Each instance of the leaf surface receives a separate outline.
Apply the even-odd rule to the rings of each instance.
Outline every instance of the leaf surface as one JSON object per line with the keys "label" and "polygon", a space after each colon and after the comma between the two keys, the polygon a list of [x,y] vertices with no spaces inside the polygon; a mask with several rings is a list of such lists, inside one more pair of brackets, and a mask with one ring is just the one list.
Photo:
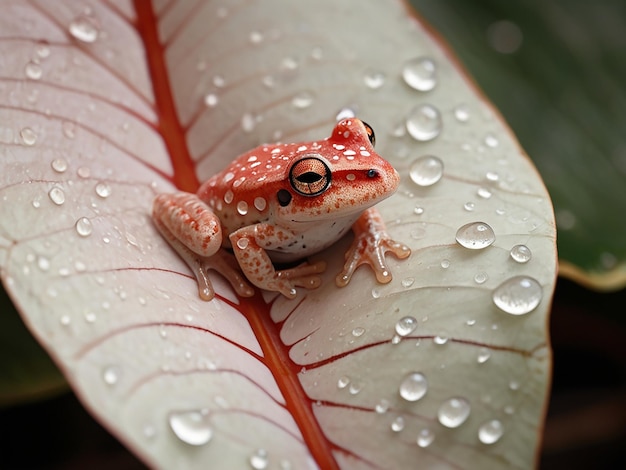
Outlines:
{"label": "leaf surface", "polygon": [[[533,464],[540,436],[550,365],[546,320],[556,272],[554,223],[549,199],[539,177],[495,111],[482,100],[451,59],[398,2],[266,2],[186,2],[124,3],[7,2],[0,26],[2,57],[7,57],[0,86],[1,171],[0,258],[2,279],[30,328],[59,365],[83,402],[107,427],[150,465],[171,468],[239,467],[408,468],[527,468]],[[379,206],[392,236],[410,245],[413,253],[407,261],[389,260],[394,278],[390,285],[377,285],[371,272],[360,268],[346,289],[334,285],[349,239],[313,257],[330,262],[321,287],[290,300],[265,292],[246,300],[238,299],[219,276],[212,277],[218,296],[208,304],[198,299],[196,281],[152,226],[150,213],[153,196],[180,188],[190,190],[241,153],[264,142],[321,139],[329,134],[337,115],[355,113],[376,128],[378,149],[403,176],[399,191]],[[516,276],[532,277],[542,295],[536,308],[525,316],[505,313],[491,300],[495,288]],[[455,241],[458,228],[472,221],[490,225],[496,234],[495,243],[481,250],[466,249]],[[533,252],[529,263],[514,262],[509,250],[522,243]],[[417,69],[402,72],[418,58]]]}

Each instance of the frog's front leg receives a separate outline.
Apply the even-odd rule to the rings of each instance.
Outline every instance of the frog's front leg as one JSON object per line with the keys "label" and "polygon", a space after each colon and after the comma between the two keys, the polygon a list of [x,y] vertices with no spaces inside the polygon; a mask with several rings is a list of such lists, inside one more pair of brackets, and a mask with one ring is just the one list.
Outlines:
{"label": "frog's front leg", "polygon": [[385,259],[385,253],[390,252],[399,259],[407,258],[411,252],[408,246],[393,240],[386,231],[385,225],[377,209],[369,207],[353,225],[354,239],[345,256],[346,261],[343,270],[336,276],[336,284],[340,287],[347,285],[356,269],[363,264],[369,264],[374,271],[378,282],[384,284],[393,280]]}
{"label": "frog's front leg", "polygon": [[204,300],[210,300],[216,295],[208,276],[208,270],[212,269],[218,272],[227,279],[239,295],[248,297],[254,295],[254,290],[244,279],[238,269],[235,260],[221,248],[222,240],[222,229],[219,219],[203,201],[195,194],[182,192],[174,194],[162,194],[156,197],[153,204],[152,218],[158,230],[192,270],[197,280],[200,297]]}
{"label": "frog's front leg", "polygon": [[304,263],[294,268],[277,271],[274,266],[266,250],[277,244],[294,236],[288,231],[268,224],[260,223],[255,225],[244,227],[230,234],[230,238],[235,256],[242,270],[248,279],[258,287],[267,290],[279,292],[288,298],[293,298],[297,295],[295,287],[303,287],[309,289],[316,289],[321,283],[321,279],[317,274],[322,273],[326,267],[326,263],[322,261],[312,264]]}

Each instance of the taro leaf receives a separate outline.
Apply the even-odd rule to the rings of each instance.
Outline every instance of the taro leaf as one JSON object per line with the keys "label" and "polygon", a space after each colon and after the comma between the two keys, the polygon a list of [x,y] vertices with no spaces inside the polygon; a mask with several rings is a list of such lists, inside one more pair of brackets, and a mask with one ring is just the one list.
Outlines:
{"label": "taro leaf", "polygon": [[411,0],[412,4],[444,35],[490,97],[500,109],[541,172],[554,203],[559,232],[560,274],[591,287],[604,290],[618,289],[626,286],[626,218],[614,215],[626,213],[626,160],[623,128],[626,124],[623,59],[624,55],[625,3],[608,0],[590,2],[578,0],[503,2],[491,0],[447,0],[441,1]]}
{"label": "taro leaf", "polygon": [[[174,468],[309,467],[340,468],[527,468],[533,465],[540,439],[550,366],[546,324],[556,271],[555,232],[550,202],[539,177],[501,120],[400,2],[155,2],[154,10],[146,3],[108,3],[6,2],[0,26],[5,67],[1,84],[1,276],[31,330],[51,354],[86,407],[151,466]],[[378,148],[402,174],[400,191],[379,206],[393,237],[409,244],[414,252],[407,261],[389,260],[394,277],[390,285],[377,285],[371,272],[362,267],[345,289],[334,285],[348,239],[315,257],[330,262],[321,287],[290,300],[267,293],[239,300],[217,274],[213,278],[218,296],[211,302],[200,301],[191,273],[154,230],[149,214],[153,195],[179,187],[193,190],[199,181],[225,166],[234,156],[265,141],[319,139],[328,135],[338,114],[361,116],[377,130]],[[458,228],[474,221],[494,228],[496,241],[482,250],[466,249],[454,241]],[[500,283],[525,276],[507,310],[540,301],[531,313],[513,316],[495,306],[491,296]],[[533,258],[524,264],[511,259],[510,250],[519,243],[529,247]]]}

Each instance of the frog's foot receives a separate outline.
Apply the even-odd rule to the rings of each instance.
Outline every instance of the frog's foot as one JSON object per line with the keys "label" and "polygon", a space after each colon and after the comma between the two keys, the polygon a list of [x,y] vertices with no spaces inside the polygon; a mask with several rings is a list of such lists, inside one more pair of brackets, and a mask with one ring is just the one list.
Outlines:
{"label": "frog's foot", "polygon": [[392,239],[387,232],[381,217],[375,209],[368,209],[357,221],[353,227],[355,234],[353,242],[345,255],[346,261],[342,271],[336,276],[336,284],[340,287],[346,286],[350,281],[353,274],[358,267],[363,264],[369,264],[374,271],[377,281],[382,284],[389,283],[392,279],[391,273],[386,263],[385,255],[389,252],[399,259],[407,258],[411,252],[408,246]]}
{"label": "frog's foot", "polygon": [[293,268],[277,271],[276,270],[275,279],[269,283],[272,286],[268,290],[274,290],[279,292],[289,298],[293,298],[297,295],[295,287],[302,287],[310,290],[318,288],[321,284],[321,278],[317,275],[325,271],[327,264],[323,261],[319,261],[311,264],[305,262]]}
{"label": "frog's foot", "polygon": [[210,281],[207,275],[207,271],[211,269],[215,271],[227,280],[238,295],[242,297],[250,297],[254,295],[254,289],[247,281],[243,275],[234,257],[229,253],[222,249],[209,258],[201,258],[200,262],[196,270],[192,267],[198,283],[200,297],[204,300],[211,300],[215,295]]}

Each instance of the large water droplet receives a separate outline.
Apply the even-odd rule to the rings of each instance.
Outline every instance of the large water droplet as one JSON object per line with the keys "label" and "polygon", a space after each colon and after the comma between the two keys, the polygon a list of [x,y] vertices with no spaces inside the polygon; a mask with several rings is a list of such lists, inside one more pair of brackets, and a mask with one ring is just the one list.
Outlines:
{"label": "large water droplet", "polygon": [[49,191],[48,195],[50,199],[54,204],[58,205],[62,205],[65,201],[65,195],[62,189],[58,187],[54,187]]}
{"label": "large water droplet", "polygon": [[487,422],[480,426],[478,433],[479,440],[484,444],[494,444],[503,436],[504,430],[502,423],[498,420],[494,419]]}
{"label": "large water droplet", "polygon": [[512,277],[501,284],[492,292],[492,298],[495,305],[505,312],[514,315],[524,315],[534,310],[539,304],[542,298],[542,287],[536,280],[530,277],[524,275]]}
{"label": "large water droplet", "polygon": [[249,462],[251,466],[254,470],[263,470],[267,468],[269,461],[267,451],[264,449],[259,449],[249,457]]}
{"label": "large water droplet", "polygon": [[434,441],[435,437],[435,433],[428,428],[423,428],[418,434],[416,441],[419,447],[425,448],[429,446]]}
{"label": "large water droplet", "polygon": [[437,85],[437,68],[434,61],[425,57],[419,57],[410,60],[405,63],[402,72],[402,76],[406,84],[412,88],[419,91],[430,91]]}
{"label": "large water droplet", "polygon": [[487,224],[483,222],[473,222],[462,226],[458,230],[456,234],[456,241],[462,246],[469,249],[475,249],[473,250],[483,249],[491,245],[495,240],[495,234],[492,228]]}
{"label": "large water droplet", "polygon": [[512,247],[510,251],[510,255],[512,259],[519,263],[526,263],[532,258],[532,254],[530,249],[526,245],[520,244]]}
{"label": "large water droplet", "polygon": [[422,373],[414,372],[409,374],[404,378],[399,387],[399,394],[404,399],[411,402],[417,401],[425,395],[428,389],[428,384],[425,376]]}
{"label": "large water droplet", "polygon": [[415,330],[417,326],[417,321],[414,317],[410,316],[405,316],[398,320],[395,325],[395,330],[398,335],[402,337],[407,336]]}
{"label": "large water droplet", "polygon": [[62,173],[66,171],[68,167],[68,165],[67,161],[63,158],[56,158],[58,159],[54,159],[51,163],[51,166],[54,171],[58,173]]}
{"label": "large water droplet", "polygon": [[85,15],[79,15],[70,22],[69,29],[70,34],[76,39],[85,43],[93,43],[98,39],[99,33],[99,26],[97,22],[93,17]]}
{"label": "large water droplet", "polygon": [[108,366],[104,368],[102,373],[102,377],[105,383],[112,386],[118,383],[121,371],[118,366]]}
{"label": "large water droplet", "polygon": [[425,187],[430,186],[438,182],[441,178],[443,174],[443,162],[438,157],[427,155],[417,158],[411,165],[409,174],[412,181],[419,186]]}
{"label": "large water droplet", "polygon": [[82,217],[77,220],[75,225],[75,229],[78,234],[82,237],[86,237],[91,235],[93,229],[91,221],[86,217]]}
{"label": "large water droplet", "polygon": [[204,411],[185,411],[181,412],[174,412],[169,415],[169,425],[176,436],[182,441],[190,445],[198,446],[208,443],[212,437],[212,430],[208,418],[208,412]]}
{"label": "large water droplet", "polygon": [[102,198],[106,198],[110,196],[112,191],[110,186],[108,183],[104,182],[100,182],[96,184],[95,188],[96,194]]}
{"label": "large water droplet", "polygon": [[441,424],[449,428],[455,428],[464,423],[469,416],[471,409],[469,402],[466,399],[454,397],[456,398],[451,398],[443,403],[438,410],[438,419]]}
{"label": "large water droplet", "polygon": [[424,104],[413,108],[407,117],[405,122],[406,128],[410,135],[417,141],[428,141],[434,139],[440,134],[442,127],[442,122],[440,112],[433,105]]}

